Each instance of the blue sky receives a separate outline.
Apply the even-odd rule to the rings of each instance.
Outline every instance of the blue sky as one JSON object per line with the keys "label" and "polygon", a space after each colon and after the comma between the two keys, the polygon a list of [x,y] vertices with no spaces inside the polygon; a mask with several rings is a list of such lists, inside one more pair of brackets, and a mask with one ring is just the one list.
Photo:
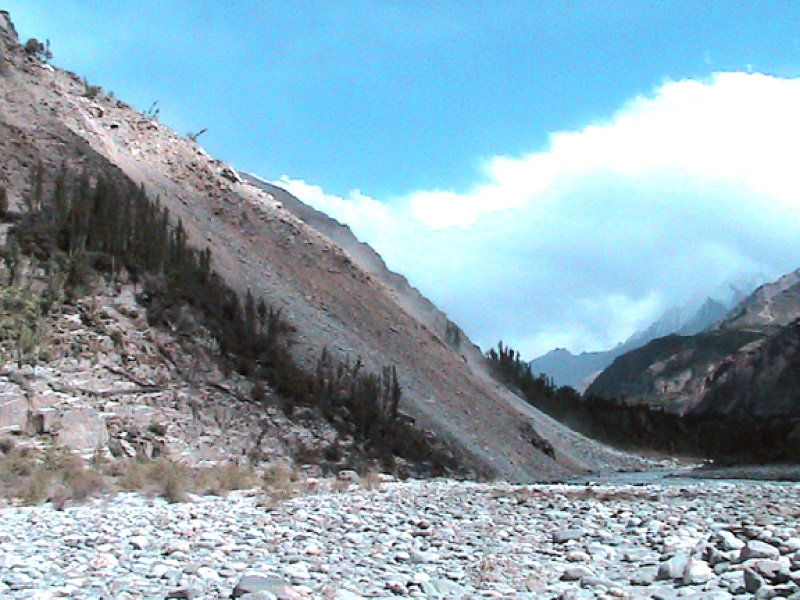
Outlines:
{"label": "blue sky", "polygon": [[502,337],[531,357],[557,344],[583,351],[613,345],[675,303],[684,302],[732,278],[754,273],[774,276],[799,266],[794,178],[790,160],[798,117],[793,114],[800,64],[800,4],[788,1],[491,1],[159,2],[6,0],[1,7],[9,11],[22,37],[50,38],[56,64],[84,76],[142,110],[158,100],[161,120],[181,133],[209,129],[199,140],[210,152],[244,170],[275,181],[345,222],[486,347]]}

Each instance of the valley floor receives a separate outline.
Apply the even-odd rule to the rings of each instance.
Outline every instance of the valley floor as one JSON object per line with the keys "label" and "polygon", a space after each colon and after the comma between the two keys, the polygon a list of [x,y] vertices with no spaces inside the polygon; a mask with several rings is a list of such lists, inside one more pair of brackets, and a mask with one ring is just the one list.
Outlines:
{"label": "valley floor", "polygon": [[548,485],[518,486],[438,480],[380,484],[379,490],[353,485],[339,492],[324,480],[319,491],[266,505],[253,493],[232,493],[226,498],[196,497],[192,502],[173,504],[141,495],[121,494],[59,511],[48,505],[34,508],[3,508],[0,518],[0,594],[4,598],[161,598],[336,598],[343,600],[405,596],[428,598],[706,598],[800,596],[800,534],[797,484],[705,481],[643,485]]}

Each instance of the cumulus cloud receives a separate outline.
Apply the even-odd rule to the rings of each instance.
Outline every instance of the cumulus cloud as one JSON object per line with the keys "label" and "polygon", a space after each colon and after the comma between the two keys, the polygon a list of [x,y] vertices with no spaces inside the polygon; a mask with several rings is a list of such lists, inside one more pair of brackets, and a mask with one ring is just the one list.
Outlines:
{"label": "cumulus cloud", "polygon": [[347,224],[452,317],[484,348],[503,338],[530,357],[559,345],[578,351],[610,347],[646,325],[668,307],[696,298],[731,280],[756,273],[772,278],[800,266],[800,80],[745,73],[720,73],[707,80],[667,82],[651,94],[635,98],[609,118],[578,131],[552,134],[546,148],[522,157],[494,157],[483,165],[481,182],[466,194],[435,190],[414,191],[401,201],[381,202],[355,191],[346,198],[333,197],[304,182],[285,178],[278,183],[302,199]]}

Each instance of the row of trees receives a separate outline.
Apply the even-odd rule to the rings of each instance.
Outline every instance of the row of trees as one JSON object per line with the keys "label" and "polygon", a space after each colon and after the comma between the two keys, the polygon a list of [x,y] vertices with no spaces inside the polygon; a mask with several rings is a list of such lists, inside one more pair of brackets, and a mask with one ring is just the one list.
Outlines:
{"label": "row of trees", "polygon": [[720,460],[753,461],[795,460],[800,451],[800,419],[754,415],[730,415],[713,412],[700,414],[692,412],[682,415],[668,412],[660,407],[626,403],[624,398],[609,399],[594,395],[583,397],[570,386],[557,387],[545,374],[533,375],[530,364],[522,360],[518,352],[500,342],[497,347],[489,350],[486,355],[497,376],[532,405],[583,434],[621,448],[642,451],[658,451],[674,455],[702,456]]}
{"label": "row of trees", "polygon": [[18,264],[13,255],[18,251],[38,258],[42,262],[63,265],[65,296],[68,301],[85,293],[93,272],[115,277],[124,271],[141,286],[140,301],[147,307],[150,324],[156,326],[176,323],[183,308],[190,305],[219,343],[222,361],[243,374],[270,387],[285,399],[289,413],[296,404],[316,407],[340,429],[354,435],[368,453],[384,457],[395,454],[440,471],[456,467],[451,455],[435,447],[408,421],[400,418],[399,408],[402,392],[394,365],[377,374],[364,372],[361,362],[337,361],[324,351],[315,369],[305,369],[293,358],[291,350],[294,328],[273,305],[247,291],[243,299],[212,269],[213,256],[209,248],[198,250],[190,245],[184,224],[170,215],[157,198],[150,198],[143,187],[111,182],[102,178],[92,182],[87,174],[73,179],[61,172],[50,182],[43,168],[33,170],[29,195],[25,199],[26,212],[18,217],[6,248],[6,265]]}

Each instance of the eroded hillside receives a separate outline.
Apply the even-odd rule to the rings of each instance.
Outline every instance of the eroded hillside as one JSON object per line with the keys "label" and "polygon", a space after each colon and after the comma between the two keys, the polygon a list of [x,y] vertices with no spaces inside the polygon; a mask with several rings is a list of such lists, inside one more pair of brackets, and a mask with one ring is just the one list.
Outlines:
{"label": "eroded hillside", "polygon": [[[131,181],[143,185],[148,194],[159,199],[174,221],[181,220],[190,244],[211,250],[214,269],[242,296],[248,291],[278,308],[296,330],[294,352],[301,362],[312,367],[325,349],[342,360],[360,358],[367,369],[377,372],[387,365],[395,365],[404,392],[402,410],[432,435],[456,448],[460,460],[480,474],[522,481],[565,476],[581,470],[630,466],[636,462],[570,432],[513,396],[489,377],[478,354],[466,338],[454,344],[447,331],[454,331],[439,312],[425,306],[379,264],[370,270],[351,247],[344,249],[333,233],[285,208],[277,198],[238,174],[235,169],[208,155],[196,142],[167,128],[151,114],[143,114],[71,73],[59,70],[26,52],[19,44],[9,20],[0,16],[2,47],[0,103],[0,182],[7,189],[11,206],[23,207],[36,186],[36,171],[101,174],[110,181]],[[523,432],[530,420],[555,445],[555,458],[543,454],[527,441]]]}

